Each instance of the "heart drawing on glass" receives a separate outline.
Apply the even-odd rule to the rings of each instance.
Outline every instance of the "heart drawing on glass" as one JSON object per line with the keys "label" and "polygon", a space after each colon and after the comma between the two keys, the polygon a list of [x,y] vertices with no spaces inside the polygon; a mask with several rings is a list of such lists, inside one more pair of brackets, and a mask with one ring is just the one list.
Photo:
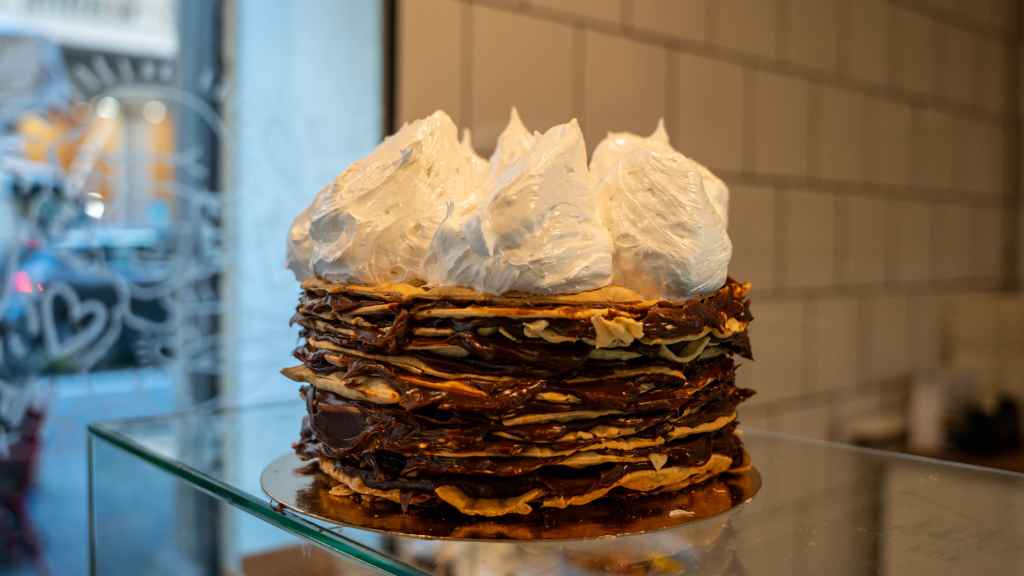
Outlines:
{"label": "heart drawing on glass", "polygon": [[[91,344],[95,344],[103,333],[109,317],[109,313],[103,303],[97,300],[82,301],[69,285],[63,284],[56,284],[49,287],[44,294],[42,301],[42,318],[44,338],[47,354],[52,359],[61,359],[86,351]],[[63,335],[59,332],[55,315],[56,303],[60,299],[67,313],[68,331]]]}

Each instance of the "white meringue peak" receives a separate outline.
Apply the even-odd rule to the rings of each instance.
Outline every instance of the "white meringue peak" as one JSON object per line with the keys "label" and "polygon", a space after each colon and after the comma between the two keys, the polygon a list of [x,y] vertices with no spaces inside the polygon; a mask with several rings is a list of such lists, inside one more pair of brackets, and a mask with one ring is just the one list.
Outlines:
{"label": "white meringue peak", "polygon": [[548,294],[586,291],[608,285],[611,279],[611,242],[598,217],[595,193],[588,180],[585,145],[578,123],[573,121],[551,128],[536,141],[526,154],[495,176],[484,201],[478,209],[464,218],[449,218],[442,225],[432,242],[425,263],[426,278],[429,284],[466,286],[482,292],[499,294],[512,291]]}
{"label": "white meringue peak", "polygon": [[[596,148],[590,166],[593,181],[595,185],[614,168],[615,163],[630,151],[638,147],[680,153],[672,147],[663,119],[659,119],[655,130],[648,138],[627,132],[610,132]],[[705,190],[708,194],[716,211],[727,226],[728,223],[728,211],[729,191],[725,183],[703,165],[692,159],[688,158],[701,175]]]}
{"label": "white meringue peak", "polygon": [[438,111],[429,116],[405,125],[394,135],[384,140],[368,157],[354,163],[318,194],[308,215],[308,236],[314,246],[307,262],[302,237],[306,218],[302,214],[296,219],[289,237],[289,267],[333,281],[371,283],[402,282],[421,278],[422,260],[433,235],[445,215],[445,202],[462,202],[472,193],[471,160],[459,142],[455,125],[444,112]]}
{"label": "white meringue peak", "polygon": [[493,153],[489,161],[491,178],[495,178],[497,174],[504,171],[527,153],[531,149],[538,138],[538,134],[531,134],[523,124],[515,107],[510,110],[509,123],[499,136]]}
{"label": "white meringue peak", "polygon": [[665,297],[679,299],[715,290],[724,283],[732,250],[726,223],[728,191],[724,184],[704,167],[674,150],[669,143],[663,125],[659,122],[659,127],[651,137],[645,138],[630,133],[612,133],[599,144],[591,164],[593,182],[598,190],[602,221],[611,235],[614,247],[613,266],[613,283],[629,288],[647,297]]}
{"label": "white meringue peak", "polygon": [[595,149],[590,164],[592,180],[599,180],[614,170],[616,165],[625,154],[639,147],[671,149],[668,135],[663,120],[659,120],[655,131],[648,137],[644,137],[628,132],[609,132]]}
{"label": "white meringue peak", "polygon": [[316,276],[333,281],[371,284],[422,280],[437,286],[459,285],[495,295],[512,291],[543,294],[574,293],[616,284],[651,298],[680,299],[718,289],[724,282],[732,249],[727,230],[729,191],[725,184],[704,166],[673,149],[663,122],[647,137],[625,132],[610,133],[596,148],[588,168],[583,135],[575,119],[542,133],[530,133],[512,108],[508,125],[498,138],[493,155],[486,161],[475,152],[468,128],[459,141],[453,121],[442,111],[408,124],[382,142],[369,156],[356,162],[318,193],[313,203],[296,217],[289,232],[287,263],[298,279]]}

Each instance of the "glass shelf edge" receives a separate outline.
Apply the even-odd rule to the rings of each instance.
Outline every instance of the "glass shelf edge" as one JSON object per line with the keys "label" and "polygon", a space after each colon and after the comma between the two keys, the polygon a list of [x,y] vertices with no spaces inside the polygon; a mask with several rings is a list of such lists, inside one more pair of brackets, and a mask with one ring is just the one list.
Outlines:
{"label": "glass shelf edge", "polygon": [[922,455],[848,444],[842,442],[818,439],[754,428],[746,431],[757,439],[781,440],[853,453],[891,461],[903,461],[920,464],[924,464],[946,468],[952,468],[998,476],[1003,476],[1016,480],[1024,481],[1024,473],[1019,472],[936,458]]}
{"label": "glass shelf edge", "polygon": [[[235,491],[226,484],[183,464],[170,462],[134,441],[113,430],[107,429],[103,423],[94,423],[87,426],[89,435],[97,437],[140,458],[144,461],[177,477],[213,496],[227,501],[232,505],[302,538],[311,540],[324,547],[390,573],[405,576],[429,576],[429,574],[398,560],[386,557],[364,545],[309,521],[276,511],[266,502]],[[344,548],[337,545],[339,541],[344,541]]]}

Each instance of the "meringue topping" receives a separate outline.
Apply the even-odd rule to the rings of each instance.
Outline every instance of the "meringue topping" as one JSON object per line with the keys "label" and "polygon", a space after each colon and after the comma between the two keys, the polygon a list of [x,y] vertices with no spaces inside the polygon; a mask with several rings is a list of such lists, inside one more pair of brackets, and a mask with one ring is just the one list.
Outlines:
{"label": "meringue topping", "polygon": [[610,133],[597,147],[591,165],[591,181],[598,189],[602,220],[611,234],[614,245],[613,283],[629,288],[647,297],[683,298],[717,289],[724,283],[732,250],[727,230],[728,190],[724,183],[703,166],[680,153],[671,147],[663,122],[659,121],[655,132],[646,138],[630,133]]}
{"label": "meringue topping", "polygon": [[468,286],[478,291],[498,294],[515,291],[549,294],[585,291],[607,285],[611,278],[611,244],[607,232],[598,220],[596,196],[589,182],[584,141],[578,123],[573,121],[554,127],[538,138],[526,154],[495,175],[484,203],[465,218],[451,217],[444,222],[432,241],[425,265],[426,280],[431,284]]}
{"label": "meringue topping", "polygon": [[421,281],[434,285],[457,285],[497,294],[513,291],[543,294],[582,292],[616,283],[651,298],[683,298],[717,289],[724,283],[731,251],[727,228],[729,190],[709,169],[673,149],[662,121],[648,138],[626,132],[610,133],[597,147],[588,167],[583,136],[575,119],[541,133],[529,132],[514,108],[489,161],[476,154],[467,128],[460,143],[453,121],[441,110],[405,126],[378,146],[368,157],[354,163],[319,193],[313,203],[296,217],[288,237],[288,265],[299,279],[316,276],[332,281],[366,284]]}
{"label": "meringue topping", "polygon": [[[627,132],[610,132],[596,148],[590,166],[593,178],[598,180],[609,173],[617,162],[629,151],[639,147],[667,152],[680,153],[671,146],[663,118],[659,120],[655,130],[649,137],[643,137]],[[729,191],[725,183],[704,166],[695,160],[688,158],[702,177],[704,189],[708,194],[715,209],[727,226],[728,220],[728,209]]]}
{"label": "meringue topping", "polygon": [[637,148],[642,147],[653,149],[671,150],[669,139],[663,120],[659,120],[655,130],[648,138],[627,132],[610,132],[596,147],[590,165],[592,180],[598,180],[613,171],[624,155]]}
{"label": "meringue topping", "polygon": [[[423,258],[432,237],[445,216],[445,203],[466,201],[474,191],[471,159],[459,142],[455,125],[444,112],[438,111],[428,117],[403,126],[396,134],[384,140],[368,157],[354,163],[318,194],[308,215],[300,214],[293,225],[289,240],[289,261],[291,269],[306,270],[317,276],[333,281],[367,283],[403,282],[420,279]],[[305,255],[303,229],[308,216],[308,236],[313,245],[307,261],[300,261]]]}

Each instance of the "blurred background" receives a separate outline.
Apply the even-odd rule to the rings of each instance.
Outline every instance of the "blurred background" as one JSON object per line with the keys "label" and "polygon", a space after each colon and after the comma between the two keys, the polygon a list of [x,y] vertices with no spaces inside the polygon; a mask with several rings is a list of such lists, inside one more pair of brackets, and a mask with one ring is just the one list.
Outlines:
{"label": "blurred background", "polygon": [[[756,361],[740,371],[742,382],[760,393],[743,408],[742,420],[751,427],[1024,471],[1020,409],[1024,393],[1024,317],[1020,143],[1022,10],[1016,0],[376,0],[281,2],[254,0],[0,0],[0,573],[87,572],[86,424],[91,421],[174,411],[209,402],[233,405],[293,398],[295,390],[271,375],[287,363],[296,335],[288,325],[298,287],[284,265],[284,241],[291,220],[322,186],[399,125],[441,108],[470,130],[479,153],[489,154],[514,105],[531,131],[578,117],[591,149],[610,130],[649,133],[663,117],[675,147],[712,168],[731,186],[732,275],[752,282]],[[193,531],[196,546],[237,545],[259,551],[265,536],[206,525]],[[124,535],[126,548],[156,536],[143,532]]]}

